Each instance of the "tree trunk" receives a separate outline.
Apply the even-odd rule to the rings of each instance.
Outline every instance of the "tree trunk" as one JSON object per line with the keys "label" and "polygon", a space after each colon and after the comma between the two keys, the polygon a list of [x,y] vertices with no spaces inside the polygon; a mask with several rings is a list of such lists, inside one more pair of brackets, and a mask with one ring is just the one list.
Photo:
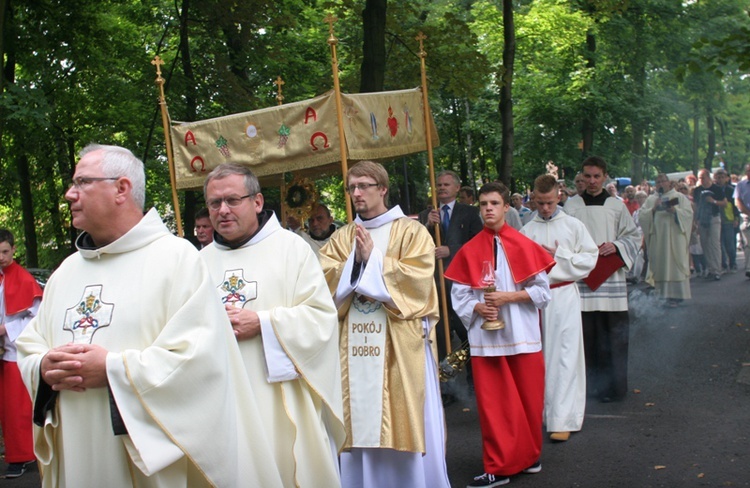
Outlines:
{"label": "tree trunk", "polygon": [[470,186],[474,188],[473,166],[472,143],[471,127],[470,108],[470,104],[468,99],[465,99],[466,123],[466,148],[465,155],[466,153],[465,165],[462,166],[462,170],[461,177],[464,185]]}
{"label": "tree trunk", "polygon": [[[10,23],[6,24],[6,19],[10,19],[10,0],[0,0],[0,65],[5,57],[5,40],[6,34],[9,30],[8,28]],[[4,86],[4,69],[0,75],[0,93],[2,93]],[[0,66],[0,68],[4,68],[4,66]]]}
{"label": "tree trunk", "polygon": [[716,138],[714,123],[713,109],[709,107],[707,111],[708,114],[706,118],[707,124],[707,143],[708,145],[705,159],[704,160],[703,167],[711,172],[714,156],[715,154]]}
{"label": "tree trunk", "polygon": [[[72,179],[75,169],[75,141],[73,137],[67,137],[66,141],[67,159],[68,164],[60,163],[60,167],[59,171],[61,175],[67,175],[67,180]],[[68,231],[69,255],[77,251],[75,244],[77,233],[73,225],[68,225]]]}
{"label": "tree trunk", "polygon": [[[26,267],[38,267],[38,250],[30,176],[28,156],[22,147],[17,147],[19,153],[16,157],[16,170],[19,182],[19,193],[22,209],[22,217],[24,232],[24,243],[26,251]],[[5,59],[5,63],[2,67],[2,88],[15,83],[15,44],[13,40],[12,15],[10,0],[0,0],[0,11],[2,11],[2,22],[0,26],[2,30],[0,35],[3,39],[0,51],[0,60]],[[7,153],[4,148],[0,147],[0,155],[5,157]],[[4,121],[4,115],[0,113],[0,121]],[[0,139],[4,127],[0,126]]]}
{"label": "tree trunk", "polygon": [[58,249],[63,249],[67,243],[67,236],[65,232],[64,217],[61,211],[60,206],[61,195],[58,179],[58,175],[62,178],[63,184],[63,192],[67,189],[65,185],[67,181],[68,172],[60,172],[61,163],[64,159],[66,153],[65,136],[61,131],[54,139],[50,141],[50,149],[49,153],[55,162],[50,162],[44,172],[44,184],[47,195],[47,205],[46,210],[50,216],[50,224],[54,239],[54,243]]}
{"label": "tree trunk", "polygon": [[[197,106],[196,83],[192,65],[191,55],[189,43],[189,22],[190,0],[182,0],[182,4],[180,18],[180,55],[182,63],[183,72],[187,82],[185,88],[185,96],[186,104],[185,121],[191,122],[196,120],[197,116]],[[199,195],[194,191],[185,191],[184,210],[182,213],[182,217],[184,225],[184,236],[196,245],[197,241],[194,235],[195,221],[195,215],[197,211],[199,199]],[[164,135],[169,138],[169,133]]]}
{"label": "tree trunk", "polygon": [[361,67],[361,78],[360,93],[384,91],[385,68],[386,64],[385,33],[387,0],[366,0],[365,7],[362,12],[363,24],[363,59]]}
{"label": "tree trunk", "polygon": [[696,114],[693,118],[693,125],[694,123],[693,132],[692,150],[691,153],[692,155],[691,168],[694,174],[697,175],[699,168],[699,129],[700,119],[697,114],[697,106],[696,109]]}
{"label": "tree trunk", "polygon": [[489,175],[489,171],[487,163],[486,153],[482,152],[479,158],[479,165],[481,181],[482,185],[480,187],[486,182],[490,181]]}
{"label": "tree trunk", "polygon": [[17,170],[19,182],[19,193],[22,209],[22,216],[24,231],[24,240],[26,251],[26,267],[38,267],[38,250],[31,185],[28,156],[23,152],[17,159]]}
{"label": "tree trunk", "polygon": [[[12,16],[10,0],[0,0],[0,95],[3,95],[6,84],[12,83],[14,78],[15,64],[12,46],[14,45],[11,39],[12,24],[11,20]],[[0,157],[3,157],[5,153],[2,143],[3,139],[5,115],[0,107]],[[6,57],[7,50],[7,62],[2,64]]]}
{"label": "tree trunk", "polygon": [[456,156],[455,159],[459,160],[459,169],[458,174],[461,181],[464,181],[465,176],[464,159],[465,145],[464,147],[463,119],[460,106],[457,99],[453,98],[451,101],[450,105],[452,116],[452,120],[455,132],[455,139],[457,147],[455,152]]}
{"label": "tree trunk", "polygon": [[502,83],[501,87],[499,109],[502,129],[500,162],[497,168],[500,180],[510,187],[513,162],[514,138],[514,133],[512,99],[512,86],[514,70],[515,46],[515,33],[512,0],[503,0],[503,25],[504,33],[503,64],[500,78]]}
{"label": "tree trunk", "polygon": [[639,120],[632,123],[632,129],[631,164],[631,177],[633,182],[640,183],[643,179],[644,149],[644,129],[642,121]]}
{"label": "tree trunk", "polygon": [[[631,177],[632,181],[639,182],[643,180],[644,152],[644,141],[647,124],[643,117],[640,115],[640,111],[636,110],[631,120],[631,129],[632,133],[631,148]],[[641,56],[630,56],[628,63],[628,70],[633,81],[634,87],[632,95],[633,99],[633,106],[637,106],[642,105],[645,97],[646,87],[646,72],[645,59]],[[643,45],[644,29],[643,22],[639,16],[635,16],[632,21],[635,31],[635,39],[637,45]]]}
{"label": "tree trunk", "polygon": [[[719,127],[720,147],[722,155],[719,160],[724,163],[724,166],[728,173],[732,174],[732,167],[734,162],[736,161],[734,157],[734,151],[731,151],[731,147],[727,140],[727,123],[725,119],[717,117],[715,119]],[[742,168],[738,166],[739,173],[742,173]]]}
{"label": "tree trunk", "polygon": [[[594,119],[595,115],[592,111],[585,109],[584,116],[581,127],[582,139],[581,156],[582,160],[591,155],[593,146],[595,121]],[[587,67],[593,69],[596,65],[595,57],[596,47],[596,38],[590,30],[586,35],[586,47]]]}

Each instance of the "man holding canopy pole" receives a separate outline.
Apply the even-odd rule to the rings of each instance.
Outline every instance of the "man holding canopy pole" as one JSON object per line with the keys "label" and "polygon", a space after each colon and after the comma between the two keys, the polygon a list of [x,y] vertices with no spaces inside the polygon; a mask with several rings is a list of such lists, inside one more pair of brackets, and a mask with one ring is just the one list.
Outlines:
{"label": "man holding canopy pole", "polygon": [[345,185],[357,214],[355,221],[338,230],[320,252],[320,260],[338,311],[340,323],[340,348],[347,438],[340,458],[343,487],[383,487],[387,486],[434,487],[449,487],[445,460],[445,435],[434,347],[434,326],[438,319],[438,299],[433,277],[435,262],[434,243],[424,226],[406,217],[398,206],[388,210],[385,202],[389,187],[388,174],[381,164],[363,160],[348,169]]}
{"label": "man holding canopy pole", "polygon": [[[482,230],[483,224],[477,207],[460,203],[457,200],[461,182],[459,177],[454,171],[444,170],[437,175],[437,192],[438,209],[430,207],[419,213],[419,221],[426,226],[433,236],[438,225],[443,238],[442,245],[435,247],[435,253],[436,259],[442,259],[445,268],[450,265],[451,261],[460,248]],[[467,341],[467,331],[454,311],[450,299],[451,281],[445,281],[448,318],[451,330],[456,333],[462,343]],[[445,333],[446,329],[441,321],[436,328],[438,343],[438,358],[444,358],[448,352],[446,348]],[[468,388],[473,390],[473,383],[471,373],[471,363],[466,362]],[[446,405],[455,401],[455,396],[446,392],[443,397]],[[436,272],[436,281],[440,282],[441,276]]]}

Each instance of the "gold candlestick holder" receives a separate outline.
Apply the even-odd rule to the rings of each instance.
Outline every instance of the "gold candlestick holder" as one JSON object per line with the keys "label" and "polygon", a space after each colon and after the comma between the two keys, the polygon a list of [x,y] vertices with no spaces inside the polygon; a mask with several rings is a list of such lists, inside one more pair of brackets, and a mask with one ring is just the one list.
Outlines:
{"label": "gold candlestick holder", "polygon": [[[505,328],[505,322],[501,319],[497,319],[499,320],[486,321],[482,324],[481,329],[488,331],[500,330]],[[497,288],[493,285],[484,288],[484,293],[495,292]],[[500,312],[498,309],[498,315]]]}

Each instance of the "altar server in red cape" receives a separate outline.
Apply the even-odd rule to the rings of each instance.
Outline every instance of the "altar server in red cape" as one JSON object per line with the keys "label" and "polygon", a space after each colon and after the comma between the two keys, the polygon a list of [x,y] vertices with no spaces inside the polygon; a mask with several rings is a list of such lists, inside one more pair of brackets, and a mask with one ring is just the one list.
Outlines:
{"label": "altar server in red cape", "polygon": [[13,234],[6,229],[0,229],[0,418],[5,446],[5,459],[8,464],[5,478],[16,478],[23,475],[28,464],[34,460],[32,422],[32,406],[29,394],[24,385],[17,364],[16,338],[37,313],[43,292],[34,277],[13,259],[16,247]]}
{"label": "altar server in red cape", "polygon": [[[544,395],[544,362],[542,351],[539,310],[545,308],[551,297],[547,273],[556,263],[543,248],[505,223],[505,215],[509,207],[509,192],[503,183],[493,182],[484,185],[479,192],[480,211],[485,224],[484,229],[460,249],[444,275],[454,282],[451,295],[454,309],[468,330],[474,374],[475,388],[482,435],[484,473],[475,478],[467,487],[492,487],[507,484],[510,476],[521,472],[536,473],[541,470],[542,418]],[[485,292],[493,277],[491,271],[489,281],[482,271],[484,262],[491,263],[496,291]],[[485,330],[481,327],[486,321],[502,320],[506,326],[498,330]]]}

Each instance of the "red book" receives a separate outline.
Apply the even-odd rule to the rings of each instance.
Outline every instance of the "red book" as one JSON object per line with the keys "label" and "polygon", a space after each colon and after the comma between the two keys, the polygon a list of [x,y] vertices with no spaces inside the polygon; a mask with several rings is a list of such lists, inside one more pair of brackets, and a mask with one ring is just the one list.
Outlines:
{"label": "red book", "polygon": [[595,268],[590,273],[587,278],[582,279],[592,291],[596,291],[607,279],[619,269],[626,265],[617,253],[614,253],[606,256],[599,255]]}

